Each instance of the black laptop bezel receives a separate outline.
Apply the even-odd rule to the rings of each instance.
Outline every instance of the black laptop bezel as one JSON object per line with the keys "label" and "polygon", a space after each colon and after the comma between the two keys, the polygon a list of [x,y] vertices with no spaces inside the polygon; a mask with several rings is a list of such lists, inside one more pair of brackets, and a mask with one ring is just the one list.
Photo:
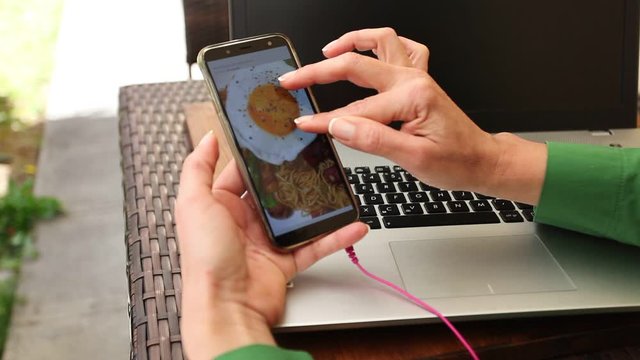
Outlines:
{"label": "black laptop bezel", "polygon": [[[621,88],[622,106],[616,109],[560,111],[525,111],[511,112],[494,109],[487,111],[476,111],[467,114],[485,130],[491,132],[509,131],[514,132],[543,131],[572,130],[603,130],[631,128],[637,128],[638,98],[638,65],[640,26],[639,0],[624,0],[623,61],[621,77]],[[232,39],[256,35],[249,33],[247,21],[248,2],[261,0],[228,0],[229,16],[229,34]]]}

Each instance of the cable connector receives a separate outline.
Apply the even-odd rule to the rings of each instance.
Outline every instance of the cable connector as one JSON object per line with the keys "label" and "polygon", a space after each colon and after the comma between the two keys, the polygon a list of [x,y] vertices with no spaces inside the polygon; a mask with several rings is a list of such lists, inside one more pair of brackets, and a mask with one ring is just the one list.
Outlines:
{"label": "cable connector", "polygon": [[352,263],[357,264],[359,263],[359,260],[355,252],[355,250],[352,245],[344,249],[347,253]]}

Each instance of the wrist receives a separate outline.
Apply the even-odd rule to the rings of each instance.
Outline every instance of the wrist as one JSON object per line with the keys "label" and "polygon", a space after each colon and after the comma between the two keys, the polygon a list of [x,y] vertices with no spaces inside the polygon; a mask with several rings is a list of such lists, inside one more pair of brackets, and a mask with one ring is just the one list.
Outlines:
{"label": "wrist", "polygon": [[217,348],[221,350],[221,353],[236,348],[252,344],[275,344],[270,327],[264,317],[254,310],[240,304],[235,303],[231,304],[220,304],[216,307],[212,309],[212,313],[210,327],[215,337],[213,341]]}
{"label": "wrist", "polygon": [[[199,292],[184,291],[183,297],[181,326],[185,351],[190,359],[205,359],[209,360],[229,351],[252,344],[265,344],[274,345],[275,341],[271,333],[271,329],[265,317],[244,304],[242,299],[223,298],[201,287]],[[185,287],[185,290],[196,289],[198,287]]]}
{"label": "wrist", "polygon": [[546,144],[529,141],[510,133],[499,133],[492,136],[497,146],[497,151],[494,156],[492,170],[481,192],[485,194],[530,204],[537,205],[539,200],[546,172],[547,154]]}

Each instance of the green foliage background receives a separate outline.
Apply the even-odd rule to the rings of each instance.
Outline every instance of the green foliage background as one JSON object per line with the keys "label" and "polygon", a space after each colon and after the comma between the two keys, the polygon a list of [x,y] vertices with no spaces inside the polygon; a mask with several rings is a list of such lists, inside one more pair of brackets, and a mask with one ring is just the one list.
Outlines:
{"label": "green foliage background", "polygon": [[[31,232],[36,221],[53,217],[61,212],[61,205],[56,199],[33,197],[33,179],[40,135],[37,124],[42,121],[45,110],[48,87],[54,66],[55,47],[61,19],[64,0],[0,0],[0,160],[13,159],[13,171],[21,180],[26,172],[26,180],[19,183],[11,183],[8,194],[0,199],[0,358],[3,351],[10,321],[17,283],[17,276],[23,258],[36,256],[31,236]],[[25,171],[26,164],[32,167],[34,171]]]}
{"label": "green foliage background", "polygon": [[63,0],[0,0],[0,97],[9,97],[15,106],[15,116],[25,122],[31,122],[41,119],[46,105],[47,86],[50,79],[54,63],[54,53],[61,15],[63,7]]}
{"label": "green foliage background", "polygon": [[8,330],[16,286],[16,276],[19,270],[23,258],[32,258],[37,255],[34,249],[31,233],[35,224],[39,220],[50,219],[62,213],[62,207],[58,200],[48,197],[37,197],[33,195],[33,181],[29,179],[19,185],[14,182],[10,183],[8,193],[0,199],[0,271],[4,277],[0,281],[0,354],[2,353]]}
{"label": "green foliage background", "polygon": [[26,246],[30,246],[32,242],[31,233],[36,221],[44,219],[50,219],[61,213],[61,205],[58,200],[50,197],[37,197],[33,195],[33,181],[30,179],[19,185],[12,181],[9,186],[9,191],[4,197],[0,198],[0,267],[6,268],[6,259],[17,258],[21,257],[22,252]]}

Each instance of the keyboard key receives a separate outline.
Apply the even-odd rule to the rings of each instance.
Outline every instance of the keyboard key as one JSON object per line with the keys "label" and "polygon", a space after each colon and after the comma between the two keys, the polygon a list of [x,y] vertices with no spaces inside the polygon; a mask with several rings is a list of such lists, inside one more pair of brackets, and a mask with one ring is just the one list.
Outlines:
{"label": "keyboard key", "polygon": [[524,209],[523,211],[522,209],[522,214],[525,218],[527,221],[532,222],[534,218],[534,213],[533,209]]}
{"label": "keyboard key", "polygon": [[402,183],[398,183],[398,187],[401,192],[407,192],[418,191],[418,187],[416,186],[415,182],[400,182]]}
{"label": "keyboard key", "polygon": [[405,197],[404,194],[400,193],[389,193],[385,195],[385,196],[387,203],[392,204],[402,203],[406,203],[407,202]]}
{"label": "keyboard key", "polygon": [[506,210],[504,211],[500,211],[499,213],[504,222],[510,223],[517,222],[524,222],[524,220],[518,211],[514,210]]}
{"label": "keyboard key", "polygon": [[348,175],[347,176],[348,182],[351,184],[356,184],[360,183],[360,182],[359,178],[357,174],[350,174]]}
{"label": "keyboard key", "polygon": [[401,167],[397,165],[395,165],[394,167],[393,165],[393,170],[396,172],[404,171],[405,170]]}
{"label": "keyboard key", "polygon": [[492,201],[492,202],[495,209],[500,211],[505,210],[513,210],[516,208],[510,200],[500,199],[496,199]]}
{"label": "keyboard key", "polygon": [[500,223],[500,221],[497,215],[493,212],[471,212],[467,213],[459,213],[437,214],[424,215],[406,216],[389,216],[383,218],[383,223],[386,228],[401,228],[410,227],[433,226],[461,225],[474,224]]}
{"label": "keyboard key", "polygon": [[377,194],[375,193],[373,194],[365,194],[363,195],[364,203],[368,205],[378,204],[382,204],[385,202],[384,201],[381,194]]}
{"label": "keyboard key", "polygon": [[420,185],[420,189],[424,191],[436,191],[440,190],[439,188],[429,185],[426,184],[422,182],[420,182],[419,185]]}
{"label": "keyboard key", "polygon": [[344,171],[346,175],[348,175],[352,174],[352,169],[349,167],[344,167]]}
{"label": "keyboard key", "polygon": [[474,198],[472,193],[465,191],[452,191],[451,193],[452,195],[455,200],[473,200]]}
{"label": "keyboard key", "polygon": [[367,174],[371,172],[369,167],[356,167],[355,169],[355,173],[360,174]]}
{"label": "keyboard key", "polygon": [[429,192],[430,198],[434,201],[449,201],[452,199],[451,198],[448,192],[444,190],[433,190]]}
{"label": "keyboard key", "polygon": [[518,202],[514,202],[517,207],[521,210],[526,209],[533,209],[533,207],[532,205]]}
{"label": "keyboard key", "polygon": [[424,213],[419,203],[406,203],[401,205],[404,214],[407,215],[415,215],[422,214]]}
{"label": "keyboard key", "polygon": [[365,183],[379,183],[382,181],[381,180],[380,176],[376,173],[372,173],[368,174],[363,174],[362,177],[362,181]]}
{"label": "keyboard key", "polygon": [[403,181],[402,177],[399,172],[394,172],[392,173],[385,174],[384,173],[383,178],[385,182],[399,182]]}
{"label": "keyboard key", "polygon": [[375,166],[374,171],[377,173],[390,173],[391,171],[390,167],[388,166]]}
{"label": "keyboard key", "polygon": [[395,187],[394,183],[380,183],[375,185],[379,193],[390,193],[395,192],[397,191]]}
{"label": "keyboard key", "polygon": [[378,209],[380,214],[380,215],[385,216],[396,215],[400,215],[399,209],[398,209],[397,205],[391,204],[387,204],[383,205],[379,205]]}
{"label": "keyboard key", "polygon": [[477,193],[475,193],[477,199],[486,200],[491,200],[496,198],[494,197],[485,195]]}
{"label": "keyboard key", "polygon": [[448,208],[452,212],[469,212],[469,209],[467,205],[464,201],[450,201],[446,203]]}
{"label": "keyboard key", "polygon": [[426,192],[411,192],[409,193],[408,194],[409,200],[412,202],[428,202],[429,200],[428,196],[427,196]]}
{"label": "keyboard key", "polygon": [[429,202],[425,204],[425,207],[428,213],[446,213],[446,209],[443,203],[441,202]]}
{"label": "keyboard key", "polygon": [[377,216],[376,209],[375,211],[375,206],[371,205],[362,205],[364,206],[360,206],[360,216],[363,217],[373,216]]}
{"label": "keyboard key", "polygon": [[405,171],[404,173],[405,181],[409,181],[407,182],[413,181],[417,181],[417,178],[416,178],[411,174],[410,173]]}
{"label": "keyboard key", "polygon": [[372,229],[381,229],[381,225],[379,219],[376,217],[360,217],[360,221],[366,224]]}
{"label": "keyboard key", "polygon": [[372,185],[370,184],[357,184],[353,185],[355,190],[354,190],[356,194],[370,194],[374,193],[374,190]]}
{"label": "keyboard key", "polygon": [[468,203],[474,211],[491,211],[493,210],[491,206],[487,200],[472,200]]}

